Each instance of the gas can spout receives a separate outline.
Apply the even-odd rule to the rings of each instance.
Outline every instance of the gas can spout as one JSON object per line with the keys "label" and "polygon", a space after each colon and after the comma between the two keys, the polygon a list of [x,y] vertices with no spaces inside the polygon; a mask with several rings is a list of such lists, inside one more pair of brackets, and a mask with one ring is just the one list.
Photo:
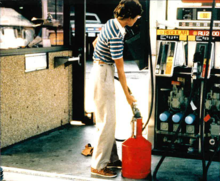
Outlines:
{"label": "gas can spout", "polygon": [[132,126],[132,133],[131,137],[133,138],[142,137],[142,129],[143,123],[142,122],[142,118],[136,118],[134,116],[131,122]]}

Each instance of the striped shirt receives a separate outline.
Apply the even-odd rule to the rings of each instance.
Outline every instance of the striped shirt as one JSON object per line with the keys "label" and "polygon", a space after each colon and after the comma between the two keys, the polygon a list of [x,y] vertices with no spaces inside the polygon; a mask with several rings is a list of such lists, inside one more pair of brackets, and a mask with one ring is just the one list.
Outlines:
{"label": "striped shirt", "polygon": [[93,58],[93,59],[97,60],[96,59],[100,60],[104,62],[110,63],[114,63],[114,60],[122,58],[123,57],[124,41],[123,43],[124,37],[117,24],[114,20],[115,19],[110,19],[105,25],[102,29],[98,37],[97,43],[94,51]]}

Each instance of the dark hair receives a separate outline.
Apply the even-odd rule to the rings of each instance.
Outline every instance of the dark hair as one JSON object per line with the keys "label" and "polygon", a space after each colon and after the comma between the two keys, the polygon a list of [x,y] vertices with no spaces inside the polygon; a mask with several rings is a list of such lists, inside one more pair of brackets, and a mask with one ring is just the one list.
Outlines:
{"label": "dark hair", "polygon": [[121,0],[117,7],[115,8],[114,13],[114,17],[116,18],[120,18],[121,20],[124,19],[129,18],[129,17],[133,19],[137,16],[142,14],[143,11],[142,6],[138,0]]}

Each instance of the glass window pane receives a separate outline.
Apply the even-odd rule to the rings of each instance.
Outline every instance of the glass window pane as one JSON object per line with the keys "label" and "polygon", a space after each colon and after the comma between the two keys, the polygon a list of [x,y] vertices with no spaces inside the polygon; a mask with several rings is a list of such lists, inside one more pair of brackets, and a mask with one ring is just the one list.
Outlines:
{"label": "glass window pane", "polygon": [[59,45],[63,45],[63,0],[24,0],[20,1],[8,0],[1,0],[0,15],[0,49],[36,48],[39,47],[47,47]]}
{"label": "glass window pane", "polygon": [[95,16],[87,15],[86,18],[86,20],[96,20],[96,17]]}
{"label": "glass window pane", "polygon": [[52,46],[53,45],[62,45],[64,44],[63,37],[63,4],[63,0],[48,0],[48,7],[47,12],[48,10],[47,17],[47,18],[51,17],[52,19],[53,24],[54,22],[54,27],[48,28],[49,34],[49,38]]}

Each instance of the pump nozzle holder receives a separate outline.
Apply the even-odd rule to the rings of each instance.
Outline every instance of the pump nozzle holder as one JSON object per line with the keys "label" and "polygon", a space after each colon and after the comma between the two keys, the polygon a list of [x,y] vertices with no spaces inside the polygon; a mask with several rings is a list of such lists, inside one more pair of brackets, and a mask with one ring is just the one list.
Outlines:
{"label": "pump nozzle holder", "polygon": [[179,123],[183,116],[183,113],[177,113],[172,116],[172,121],[175,123]]}
{"label": "pump nozzle holder", "polygon": [[171,115],[172,114],[168,111],[165,111],[159,115],[159,119],[163,122],[169,121],[168,120]]}
{"label": "pump nozzle holder", "polygon": [[196,116],[193,114],[189,114],[185,119],[185,123],[191,125],[189,124],[193,124],[194,120],[195,122]]}

